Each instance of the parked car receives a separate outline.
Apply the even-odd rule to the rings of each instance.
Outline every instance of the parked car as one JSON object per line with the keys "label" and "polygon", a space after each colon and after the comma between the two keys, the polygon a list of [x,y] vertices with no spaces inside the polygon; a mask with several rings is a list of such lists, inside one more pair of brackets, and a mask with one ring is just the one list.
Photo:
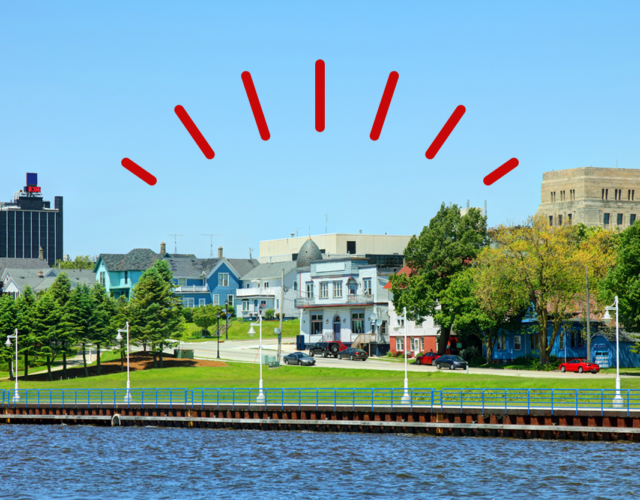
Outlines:
{"label": "parked car", "polygon": [[302,352],[295,352],[285,355],[283,358],[283,362],[286,364],[291,365],[312,366],[316,364],[315,359]]}
{"label": "parked car", "polygon": [[438,358],[435,363],[438,370],[445,367],[451,370],[458,368],[466,369],[468,365],[464,359],[459,356],[455,355],[443,355]]}
{"label": "parked car", "polygon": [[435,365],[435,361],[441,356],[436,353],[430,352],[426,352],[428,353],[420,354],[416,357],[416,361],[415,364],[418,365]]}
{"label": "parked car", "polygon": [[598,364],[588,362],[584,359],[572,359],[567,362],[560,365],[558,369],[562,372],[566,372],[565,371],[582,373],[588,371],[595,374],[599,372],[600,368]]}
{"label": "parked car", "polygon": [[317,354],[319,354],[323,357],[333,356],[334,357],[338,357],[338,353],[347,349],[346,345],[339,341],[330,341],[326,342],[319,342],[314,344],[309,347],[309,356],[313,357]]}
{"label": "parked car", "polygon": [[361,360],[365,361],[368,357],[368,353],[362,349],[350,347],[338,353],[338,358],[341,359],[346,357],[353,361],[354,360]]}

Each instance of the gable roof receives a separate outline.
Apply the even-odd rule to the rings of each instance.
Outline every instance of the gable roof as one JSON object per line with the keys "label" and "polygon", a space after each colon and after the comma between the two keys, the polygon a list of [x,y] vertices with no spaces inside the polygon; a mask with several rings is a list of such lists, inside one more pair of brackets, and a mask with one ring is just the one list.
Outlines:
{"label": "gable roof", "polygon": [[283,269],[286,275],[297,268],[297,264],[295,261],[287,261],[268,264],[261,264],[242,276],[242,280],[281,278]]}
{"label": "gable roof", "polygon": [[94,272],[96,271],[101,258],[107,270],[111,272],[126,271],[143,271],[150,268],[156,260],[158,260],[162,257],[149,249],[135,249],[125,254],[100,254],[98,261],[94,267]]}
{"label": "gable roof", "polygon": [[45,269],[50,268],[46,260],[43,260],[31,258],[0,258],[0,270],[3,271],[8,268],[13,269]]}
{"label": "gable roof", "polygon": [[[411,267],[404,265],[397,274],[401,274],[409,276],[412,271]],[[388,290],[392,289],[392,283],[389,281],[383,288]]]}
{"label": "gable roof", "polygon": [[227,263],[238,277],[242,276],[242,272],[248,272],[259,264],[256,259],[243,259],[209,258],[205,259],[189,258],[166,258],[175,277],[200,277],[203,272],[208,276],[213,270],[223,263]]}

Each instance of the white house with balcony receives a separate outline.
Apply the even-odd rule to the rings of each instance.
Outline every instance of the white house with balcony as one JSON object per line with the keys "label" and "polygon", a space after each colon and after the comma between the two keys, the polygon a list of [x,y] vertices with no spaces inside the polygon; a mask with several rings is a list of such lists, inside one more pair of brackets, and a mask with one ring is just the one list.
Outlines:
{"label": "white house with balcony", "polygon": [[308,267],[299,267],[297,275],[297,293],[296,306],[301,312],[301,332],[307,344],[320,341],[339,340],[346,344],[375,342],[380,343],[388,343],[388,315],[389,293],[384,287],[392,271],[369,264],[368,259],[361,257],[343,257],[334,259],[311,260]]}
{"label": "white house with balcony", "polygon": [[265,309],[274,309],[276,314],[279,314],[282,299],[283,318],[290,318],[297,317],[298,313],[295,306],[296,292],[296,268],[298,264],[294,261],[269,264],[261,264],[250,271],[242,277],[242,287],[236,290],[236,316],[241,317],[256,317],[259,306]]}

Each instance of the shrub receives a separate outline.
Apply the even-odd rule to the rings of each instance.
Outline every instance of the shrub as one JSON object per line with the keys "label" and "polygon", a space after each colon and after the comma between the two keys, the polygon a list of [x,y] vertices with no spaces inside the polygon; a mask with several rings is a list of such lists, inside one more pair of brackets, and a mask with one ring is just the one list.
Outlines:
{"label": "shrub", "polygon": [[265,312],[264,318],[267,320],[273,320],[274,318],[275,310],[273,309],[267,309]]}
{"label": "shrub", "polygon": [[189,323],[193,322],[193,310],[192,308],[184,307],[182,310],[185,321]]}

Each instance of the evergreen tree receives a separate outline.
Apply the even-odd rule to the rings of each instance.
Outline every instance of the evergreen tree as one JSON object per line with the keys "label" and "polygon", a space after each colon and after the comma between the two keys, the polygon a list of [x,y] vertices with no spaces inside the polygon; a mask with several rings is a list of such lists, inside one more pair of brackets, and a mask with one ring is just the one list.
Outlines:
{"label": "evergreen tree", "polygon": [[23,355],[24,359],[24,378],[28,381],[28,369],[30,356],[36,355],[36,350],[37,342],[34,328],[33,327],[33,318],[35,307],[36,297],[32,289],[27,285],[22,293],[16,300],[16,306],[18,323],[19,347],[19,353]]}
{"label": "evergreen tree", "polygon": [[[124,296],[121,295],[114,303],[114,311],[110,318],[110,329],[116,334],[117,330],[124,328],[127,321],[131,322],[131,305]],[[123,339],[120,343],[120,349],[121,371],[124,371],[124,357],[126,352]]]}
{"label": "evergreen tree", "polygon": [[73,289],[63,312],[62,319],[62,324],[71,334],[73,339],[73,343],[81,343],[83,351],[83,363],[86,377],[88,377],[88,369],[86,359],[86,344],[91,341],[91,334],[93,330],[93,324],[92,324],[94,304],[92,294],[88,286],[84,284],[80,284]]}
{"label": "evergreen tree", "polygon": [[36,301],[35,306],[33,324],[37,340],[40,345],[39,353],[44,356],[45,355],[49,380],[53,380],[51,369],[52,364],[61,352],[63,343],[60,334],[64,331],[60,329],[61,317],[61,311],[59,306],[50,293],[46,293]]}
{"label": "evergreen tree", "polygon": [[70,300],[72,288],[72,282],[66,273],[59,273],[51,286],[47,291],[56,302],[62,315],[57,336],[62,343],[61,349],[63,368],[63,377],[67,378],[67,356],[70,352],[70,348],[74,345],[73,332],[65,329],[64,315],[68,301]]}
{"label": "evergreen tree", "polygon": [[18,316],[15,301],[10,295],[2,295],[0,298],[0,341],[2,342],[0,346],[0,359],[8,364],[10,376],[10,380],[14,380],[14,372],[13,367],[15,356],[14,346],[8,348],[5,344],[7,336],[14,334],[14,330],[18,327]]}
{"label": "evergreen tree", "polygon": [[112,328],[111,321],[116,309],[115,301],[106,292],[105,288],[99,284],[95,284],[91,292],[93,299],[92,321],[93,331],[91,336],[92,342],[96,344],[97,350],[97,375],[101,374],[100,352],[101,346],[105,346],[114,341],[117,329]]}

